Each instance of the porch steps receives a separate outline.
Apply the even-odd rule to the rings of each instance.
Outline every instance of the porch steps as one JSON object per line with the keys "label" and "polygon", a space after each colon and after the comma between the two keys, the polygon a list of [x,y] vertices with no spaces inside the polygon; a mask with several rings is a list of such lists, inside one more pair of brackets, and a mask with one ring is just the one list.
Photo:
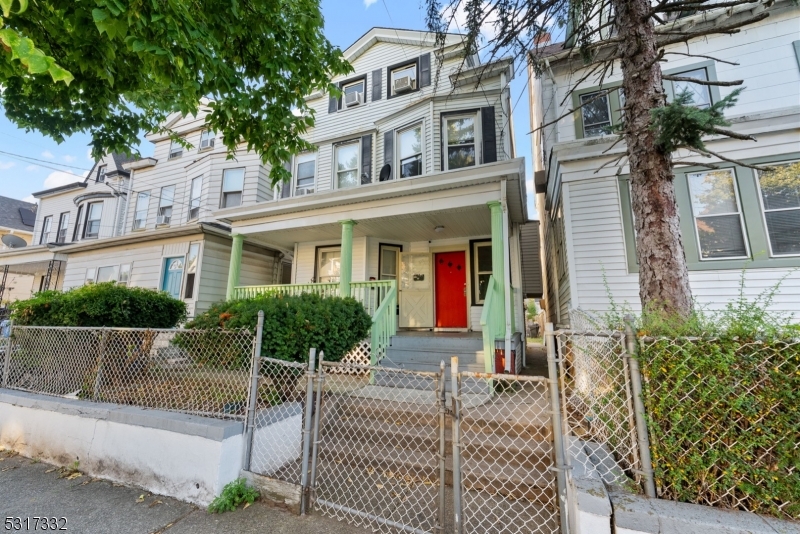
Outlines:
{"label": "porch steps", "polygon": [[[435,406],[365,398],[342,395],[325,409],[320,454],[321,461],[348,465],[349,469],[336,468],[349,481],[366,473],[373,473],[414,484],[434,485],[439,476],[437,456],[439,448],[438,417]],[[553,494],[552,453],[548,418],[522,423],[509,421],[505,414],[499,414],[501,421],[490,420],[487,409],[469,408],[465,410],[462,438],[462,478],[465,492],[480,495],[482,500],[503,497],[541,503],[550,502]],[[452,486],[452,428],[449,419],[445,429],[446,471],[445,483]]]}

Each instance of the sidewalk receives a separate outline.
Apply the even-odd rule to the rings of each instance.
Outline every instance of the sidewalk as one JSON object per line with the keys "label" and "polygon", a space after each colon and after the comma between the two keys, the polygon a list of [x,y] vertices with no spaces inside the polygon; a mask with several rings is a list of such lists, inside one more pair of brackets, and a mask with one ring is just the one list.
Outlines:
{"label": "sidewalk", "polygon": [[210,514],[196,506],[169,498],[150,494],[142,490],[82,476],[71,479],[59,478],[64,473],[53,466],[19,456],[12,456],[7,452],[0,452],[0,524],[8,518],[43,517],[66,518],[68,531],[86,534],[101,534],[112,532],[119,534],[149,534],[153,533],[176,534],[256,533],[285,534],[363,534],[369,531],[316,514],[303,517],[257,502],[247,509],[223,514]]}

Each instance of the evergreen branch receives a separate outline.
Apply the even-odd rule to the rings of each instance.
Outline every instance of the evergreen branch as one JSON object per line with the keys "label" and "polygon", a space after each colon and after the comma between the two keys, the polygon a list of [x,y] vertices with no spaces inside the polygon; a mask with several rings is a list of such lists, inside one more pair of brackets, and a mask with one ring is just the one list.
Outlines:
{"label": "evergreen branch", "polygon": [[756,141],[756,139],[752,136],[744,134],[740,134],[731,130],[724,129],[716,127],[712,127],[710,131],[717,134],[729,137],[740,140],[745,140]]}
{"label": "evergreen branch", "polygon": [[768,166],[763,166],[751,164],[735,159],[729,158],[707,148],[703,149],[699,149],[691,147],[683,147],[691,151],[706,157],[715,157],[721,160],[745,167],[764,172],[771,171],[774,167]]}
{"label": "evergreen branch", "polygon": [[677,166],[700,166],[716,170],[718,170],[721,168],[719,166],[714,164],[689,161],[674,161],[670,164],[674,167]]}
{"label": "evergreen branch", "polygon": [[[739,28],[753,24],[765,19],[770,16],[768,12],[762,12],[762,13],[744,20],[717,27],[694,32],[681,33],[683,35],[661,40],[657,43],[659,47],[663,47],[682,42],[686,42],[691,39],[708,35],[721,34],[729,34],[738,32]],[[668,33],[656,32],[656,35],[664,35]]]}
{"label": "evergreen branch", "polygon": [[743,80],[727,81],[718,81],[704,80],[695,78],[679,76],[669,75],[663,74],[661,78],[665,80],[676,81],[689,82],[702,85],[717,86],[735,86],[743,84]]}
{"label": "evergreen branch", "polygon": [[711,56],[699,54],[694,54],[675,52],[665,52],[665,55],[678,55],[690,57],[695,57],[708,59],[727,64],[735,66],[739,66],[741,64],[734,62],[728,61]]}
{"label": "evergreen branch", "polygon": [[760,2],[760,0],[739,0],[709,4],[705,4],[706,0],[701,0],[701,2],[684,1],[682,2],[672,2],[663,7],[657,6],[650,10],[646,16],[649,17],[659,13],[679,12],[687,10],[702,11],[706,11],[729,7],[735,7],[741,5]]}

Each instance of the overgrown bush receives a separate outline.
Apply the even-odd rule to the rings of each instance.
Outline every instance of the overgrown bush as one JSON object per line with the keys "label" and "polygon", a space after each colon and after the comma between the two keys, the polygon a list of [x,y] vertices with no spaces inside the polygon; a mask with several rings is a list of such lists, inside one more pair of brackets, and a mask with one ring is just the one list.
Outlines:
{"label": "overgrown bush", "polygon": [[166,293],[143,288],[122,286],[112,282],[82,286],[65,292],[57,291],[46,291],[38,293],[30,299],[16,302],[11,305],[13,319],[17,325],[30,326],[115,327],[146,328],[171,328],[186,319],[186,306],[184,302],[173,298]]}
{"label": "overgrown bush", "polygon": [[369,335],[372,320],[359,302],[351,298],[323,297],[313,294],[290,296],[268,294],[246,299],[228,301],[215,304],[207,311],[188,323],[186,328],[207,330],[206,337],[207,344],[217,348],[213,357],[216,364],[228,368],[242,368],[249,362],[250,354],[236,348],[215,343],[216,328],[233,329],[246,328],[255,334],[259,310],[263,310],[265,315],[261,355],[277,359],[292,361],[305,361],[311,346],[324,351],[326,361],[339,361],[361,341]]}

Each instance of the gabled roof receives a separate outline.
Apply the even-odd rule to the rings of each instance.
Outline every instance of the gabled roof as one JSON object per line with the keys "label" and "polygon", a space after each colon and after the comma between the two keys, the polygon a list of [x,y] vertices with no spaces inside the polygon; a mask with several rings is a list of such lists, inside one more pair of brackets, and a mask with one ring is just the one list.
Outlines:
{"label": "gabled roof", "polygon": [[87,181],[85,180],[83,181],[78,181],[67,184],[53,188],[32,193],[32,196],[36,198],[42,198],[49,195],[61,193],[73,190],[87,187]]}
{"label": "gabled roof", "polygon": [[[351,62],[361,56],[376,43],[381,42],[419,46],[431,47],[435,46],[436,35],[430,32],[424,31],[379,27],[373,27],[360,37],[343,52],[344,58]],[[444,47],[462,44],[466,37],[460,34],[448,33],[445,37]]]}
{"label": "gabled roof", "polygon": [[30,203],[2,196],[0,196],[0,227],[31,232],[33,229],[33,223],[35,220],[35,213],[37,206],[35,203]]}

